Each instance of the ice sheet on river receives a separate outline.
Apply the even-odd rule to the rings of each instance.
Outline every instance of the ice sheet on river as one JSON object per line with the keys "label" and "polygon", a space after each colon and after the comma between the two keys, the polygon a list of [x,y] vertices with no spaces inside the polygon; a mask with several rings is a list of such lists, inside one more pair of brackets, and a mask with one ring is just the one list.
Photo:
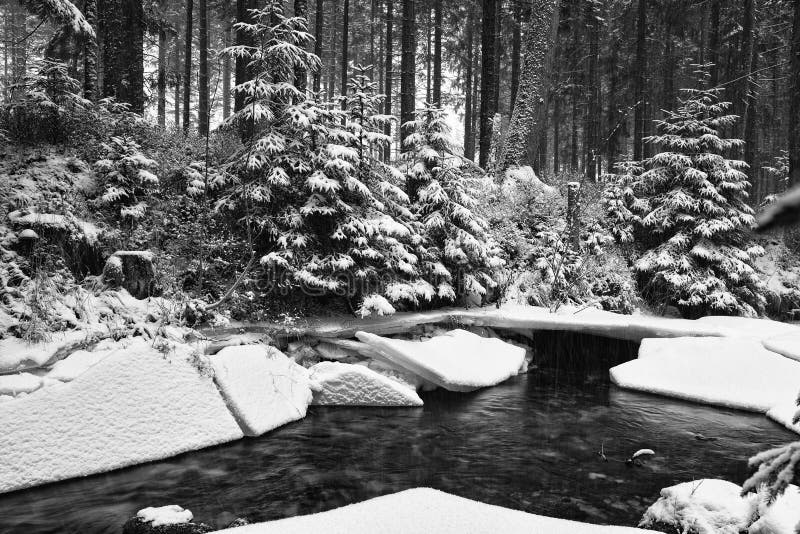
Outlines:
{"label": "ice sheet on river", "polygon": [[414,488],[321,513],[244,526],[220,531],[220,534],[300,534],[315,533],[338,534],[471,534],[488,533],[521,534],[629,534],[653,532],[634,528],[596,525],[542,516],[482,503],[429,488]]}
{"label": "ice sheet on river", "polygon": [[210,357],[215,380],[230,409],[247,436],[259,436],[279,426],[305,417],[307,408],[312,398],[307,371],[273,347],[262,345],[243,345],[226,347]]}
{"label": "ice sheet on river", "polygon": [[359,340],[375,348],[383,358],[393,364],[408,370],[439,386],[452,391],[471,391],[476,389],[495,385],[517,374],[525,358],[526,350],[498,339],[485,338],[464,330],[457,329],[425,341],[413,341],[387,338],[360,331],[356,335]]}
{"label": "ice sheet on river", "polygon": [[180,346],[168,354],[159,352],[141,337],[122,341],[118,349],[71,382],[49,386],[20,398],[0,403],[0,493],[69,478],[84,476],[160,459],[241,438],[242,433],[210,377],[192,364],[190,351]]}
{"label": "ice sheet on river", "polygon": [[324,405],[380,406],[420,406],[424,403],[415,390],[409,385],[379,373],[363,365],[358,365],[335,362],[322,362],[310,367],[310,378],[319,385],[320,390],[314,393],[313,404]]}
{"label": "ice sheet on river", "polygon": [[638,358],[610,369],[610,375],[613,382],[622,387],[710,404],[755,411],[764,413],[774,406],[796,398],[800,387],[800,363],[765,349],[756,338],[692,338],[646,339],[642,341]]}

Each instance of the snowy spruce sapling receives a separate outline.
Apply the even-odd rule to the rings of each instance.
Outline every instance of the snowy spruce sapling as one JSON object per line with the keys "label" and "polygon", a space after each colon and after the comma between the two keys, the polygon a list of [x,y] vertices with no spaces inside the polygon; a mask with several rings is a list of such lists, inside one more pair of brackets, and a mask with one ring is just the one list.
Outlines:
{"label": "snowy spruce sapling", "polygon": [[415,120],[402,125],[408,133],[405,139],[406,182],[413,209],[423,226],[425,239],[418,247],[423,273],[435,288],[437,297],[446,301],[471,296],[481,298],[497,285],[497,274],[504,264],[500,250],[487,231],[488,223],[475,212],[476,204],[474,182],[463,159],[453,153],[449,140],[449,131],[443,109],[429,107],[417,111]]}
{"label": "snowy spruce sapling", "polygon": [[630,242],[641,248],[641,255],[633,266],[644,296],[653,303],[675,305],[685,316],[694,317],[707,314],[757,315],[764,306],[763,286],[754,267],[754,260],[765,251],[750,241],[750,232],[755,222],[753,209],[747,204],[749,183],[744,162],[726,157],[728,153],[742,146],[742,140],[723,138],[722,131],[734,124],[739,117],[725,113],[731,103],[720,101],[716,90],[685,90],[686,97],[675,112],[667,112],[667,118],[656,121],[660,134],[646,139],[657,147],[657,154],[643,161],[622,163],[619,178],[605,193],[605,203],[615,237],[622,242]]}
{"label": "snowy spruce sapling", "polygon": [[382,132],[384,118],[375,114],[379,101],[365,75],[359,73],[350,84],[350,94],[340,104],[315,102],[291,83],[296,67],[310,72],[319,68],[319,58],[304,49],[310,38],[303,18],[284,16],[281,1],[271,0],[264,8],[253,11],[254,23],[237,23],[237,28],[256,37],[257,46],[238,46],[227,48],[228,53],[248,60],[255,77],[235,88],[244,96],[244,106],[231,120],[251,125],[242,150],[232,160],[226,169],[231,177],[217,208],[232,210],[248,229],[261,263],[278,282],[278,286],[318,296],[335,295],[361,299],[360,313],[392,313],[394,309],[385,273],[415,282],[418,278],[409,225],[401,220],[411,217],[405,193],[396,186],[398,175],[376,157],[388,140]]}

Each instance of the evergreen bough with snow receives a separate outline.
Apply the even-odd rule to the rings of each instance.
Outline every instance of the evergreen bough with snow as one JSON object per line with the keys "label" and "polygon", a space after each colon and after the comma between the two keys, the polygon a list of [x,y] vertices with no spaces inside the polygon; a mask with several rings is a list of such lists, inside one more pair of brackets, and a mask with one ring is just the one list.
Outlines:
{"label": "evergreen bough with snow", "polygon": [[658,146],[658,153],[642,162],[628,162],[622,165],[618,180],[605,193],[605,201],[613,232],[620,242],[635,242],[644,248],[634,266],[644,297],[653,303],[675,305],[685,316],[694,317],[710,313],[729,315],[757,315],[764,306],[763,286],[753,266],[754,259],[765,252],[750,241],[749,233],[755,222],[753,211],[747,204],[749,183],[744,162],[727,158],[726,154],[742,146],[742,140],[724,138],[722,131],[734,124],[739,117],[725,113],[731,103],[720,101],[716,90],[686,90],[687,96],[675,112],[669,112],[664,120],[656,121],[660,134],[646,140]]}
{"label": "evergreen bough with snow", "polygon": [[410,209],[407,196],[397,185],[399,175],[376,157],[389,140],[382,132],[385,118],[375,113],[380,101],[374,94],[374,85],[362,74],[355,76],[343,105],[317,103],[291,84],[296,67],[309,72],[319,68],[319,58],[304,49],[311,39],[304,19],[284,15],[281,1],[270,0],[263,9],[253,10],[254,23],[237,23],[237,29],[251,34],[260,45],[230,47],[227,53],[247,59],[256,76],[235,89],[244,95],[245,104],[232,120],[249,125],[250,136],[226,169],[232,178],[216,206],[234,212],[246,228],[255,253],[281,289],[300,290],[311,296],[341,296],[361,301],[360,314],[395,312],[392,302],[402,300],[390,289],[397,283],[419,283]]}
{"label": "evergreen bough with snow", "polygon": [[499,248],[488,233],[488,223],[475,213],[476,204],[474,180],[469,174],[465,160],[454,154],[449,142],[449,129],[442,109],[429,107],[417,111],[415,120],[402,125],[408,134],[404,141],[407,167],[407,187],[414,211],[422,224],[424,239],[417,248],[422,261],[422,273],[435,289],[435,297],[446,302],[470,295],[481,298],[497,286],[496,278],[504,264]]}

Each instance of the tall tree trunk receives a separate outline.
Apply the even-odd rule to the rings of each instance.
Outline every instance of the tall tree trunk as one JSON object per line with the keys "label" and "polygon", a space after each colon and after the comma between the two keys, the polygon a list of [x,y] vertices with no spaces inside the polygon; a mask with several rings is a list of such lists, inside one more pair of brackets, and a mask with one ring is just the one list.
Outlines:
{"label": "tall tree trunk", "polygon": [[788,122],[789,184],[794,185],[800,185],[800,0],[794,0],[794,17],[790,55],[790,109]]}
{"label": "tall tree trunk", "polygon": [[179,34],[179,28],[177,33],[174,35],[174,47],[175,51],[173,72],[175,85],[174,88],[174,127],[177,132],[180,128],[181,108],[181,99],[182,77],[181,71],[182,67],[181,48]]}
{"label": "tall tree trunk", "polygon": [[586,22],[589,28],[589,50],[587,74],[588,88],[587,132],[586,141],[586,174],[589,181],[596,182],[598,178],[598,168],[600,161],[599,133],[600,129],[600,84],[598,68],[599,58],[599,14],[595,10],[593,2],[586,2],[585,7]]}
{"label": "tall tree trunk", "polygon": [[[97,38],[90,38],[85,41],[84,48],[84,78],[83,89],[84,97],[89,100],[94,100],[97,96],[97,66],[98,44]],[[98,23],[97,0],[85,0],[83,12],[87,22],[94,28],[97,36],[98,30]]]}
{"label": "tall tree trunk", "polygon": [[[227,119],[231,113],[231,59],[229,54],[222,54],[222,101],[223,119]],[[224,35],[224,46],[229,47],[232,43],[232,30],[229,11],[230,7],[229,0],[227,0],[225,5]]]}
{"label": "tall tree trunk", "polygon": [[130,104],[131,111],[142,114],[144,110],[144,16],[141,0],[129,0],[122,3],[122,12],[124,43],[122,56],[117,58],[120,62],[119,67],[122,75],[116,93],[119,100]]}
{"label": "tall tree trunk", "polygon": [[[342,45],[341,68],[341,92],[342,98],[347,96],[348,83],[349,41],[349,21],[350,17],[349,12],[349,8],[350,0],[344,0],[343,7]],[[342,105],[342,109],[346,109],[346,103],[343,98]]]}
{"label": "tall tree trunk", "polygon": [[[248,66],[249,59],[237,56],[235,60],[235,84],[238,86],[252,79],[253,74]],[[240,22],[253,23],[252,16],[249,10],[255,5],[254,0],[236,0],[236,20]],[[239,29],[235,29],[235,44],[238,46],[255,46],[252,37],[246,32]],[[245,94],[240,91],[236,91],[234,95],[234,111],[238,112],[244,107],[245,99]]]}
{"label": "tall tree trunk", "polygon": [[[294,73],[294,85],[301,93],[305,93],[307,86],[307,74],[306,69],[300,66],[295,66]],[[294,16],[307,20],[305,21],[308,25],[307,0],[294,0]]]}
{"label": "tall tree trunk", "polygon": [[647,63],[646,58],[647,49],[645,40],[646,36],[646,0],[638,0],[637,9],[637,34],[636,49],[634,99],[635,101],[634,120],[635,124],[634,129],[634,135],[633,160],[640,161],[643,155],[643,142],[645,127],[646,98],[645,93]]}
{"label": "tall tree trunk", "polygon": [[[501,72],[500,68],[502,53],[502,12],[503,0],[496,0],[495,5],[495,10],[494,58],[492,64],[494,70],[493,79],[493,86],[492,107],[489,112],[494,122],[495,118],[500,109],[500,98]],[[500,139],[499,132],[492,132],[492,136],[494,143]],[[499,153],[495,155],[499,158]],[[510,108],[508,112],[510,115]]]}
{"label": "tall tree trunk", "polygon": [[473,119],[475,104],[473,97],[474,75],[473,65],[474,61],[474,5],[470,5],[466,31],[466,53],[467,55],[465,67],[465,109],[464,126],[465,130],[464,141],[464,157],[470,160],[474,160],[474,140]]}
{"label": "tall tree trunk", "polygon": [[167,35],[166,30],[162,24],[158,32],[158,63],[157,86],[157,119],[160,127],[165,127],[166,121],[166,71],[167,67],[166,63]]}
{"label": "tall tree trunk", "polygon": [[497,0],[483,0],[482,46],[481,87],[479,146],[479,165],[485,168],[488,164],[491,147],[494,113],[497,106],[494,101],[495,91],[495,78],[496,70],[494,66],[496,41],[496,24]]}
{"label": "tall tree trunk", "polygon": [[571,126],[570,149],[570,170],[573,174],[579,172],[579,156],[578,127],[579,105],[579,94],[577,88],[573,86],[570,94],[571,106]]}
{"label": "tall tree trunk", "polygon": [[510,112],[512,115],[519,84],[519,80],[521,56],[521,29],[522,23],[521,0],[513,0],[513,27],[512,40],[511,63]]}
{"label": "tall tree trunk", "polygon": [[[740,43],[738,72],[736,77],[740,78],[736,84],[735,92],[734,109],[737,114],[741,117],[746,118],[748,99],[748,90],[750,86],[751,67],[754,44],[755,0],[744,0],[744,19],[742,25],[741,43]],[[742,121],[740,128],[736,130],[744,137],[745,121]],[[743,155],[743,150],[738,153]]]}
{"label": "tall tree trunk", "polygon": [[719,83],[720,38],[720,4],[721,0],[711,0],[710,32],[709,45],[709,62],[711,63],[710,78],[710,87],[716,87]]}
{"label": "tall tree trunk", "polygon": [[425,58],[426,64],[426,96],[425,100],[426,104],[431,102],[432,75],[432,58],[431,51],[432,49],[431,44],[432,40],[431,21],[431,9],[430,2],[427,0],[424,2],[425,6],[425,12],[426,52]]}
{"label": "tall tree trunk", "polygon": [[328,89],[328,99],[333,100],[336,91],[335,86],[337,67],[337,54],[336,50],[337,36],[337,30],[339,25],[335,23],[337,11],[337,2],[333,2],[331,8],[331,20],[335,22],[330,24],[331,36],[330,43],[329,56]]}
{"label": "tall tree trunk", "polygon": [[609,65],[609,71],[608,110],[607,114],[608,120],[608,130],[606,151],[607,157],[607,172],[613,172],[619,150],[619,138],[621,127],[621,121],[625,120],[623,116],[619,113],[618,94],[617,94],[620,89],[618,64],[619,52],[617,47],[612,47],[611,55]]}
{"label": "tall tree trunk", "polygon": [[758,141],[757,120],[758,90],[757,77],[755,73],[758,69],[759,47],[753,44],[749,69],[749,85],[746,97],[746,104],[744,134],[744,160],[749,166],[749,174],[751,185],[751,205],[756,206],[761,202],[763,196],[761,189],[760,167],[758,159]]}
{"label": "tall tree trunk", "polygon": [[402,126],[408,122],[414,120],[415,112],[415,96],[416,88],[415,81],[416,27],[415,0],[403,0],[401,75],[401,150],[406,152],[405,139],[408,133],[407,129]]}
{"label": "tall tree trunk", "polygon": [[[322,46],[324,27],[324,0],[316,0],[315,19],[315,36],[314,53],[322,62],[323,50]],[[321,65],[318,70],[314,72],[313,86],[313,90],[315,93],[319,93],[321,89],[322,70]]]}
{"label": "tall tree trunk", "polygon": [[[393,0],[386,0],[386,19],[385,42],[385,63],[384,92],[385,96],[384,107],[384,115],[392,115],[392,110],[393,56]],[[389,163],[391,156],[391,147],[392,143],[390,141],[384,152],[384,162]],[[392,132],[391,124],[387,123],[384,127],[384,134],[390,137]]]}
{"label": "tall tree trunk", "polygon": [[[546,100],[559,17],[559,0],[534,0],[531,10],[529,27],[526,31],[520,85],[504,149],[500,169],[504,172],[507,168],[533,163],[526,160],[526,143],[528,139],[538,140],[542,130],[544,107]],[[496,179],[502,179],[502,173],[498,173]]]}
{"label": "tall tree trunk", "polygon": [[434,0],[434,56],[433,77],[432,100],[435,107],[442,107],[441,95],[442,77],[442,20],[442,0]]}
{"label": "tall tree trunk", "polygon": [[192,40],[193,32],[193,0],[186,0],[186,15],[184,49],[184,68],[183,109],[183,123],[182,125],[184,133],[188,133],[190,125],[191,91]]}
{"label": "tall tree trunk", "polygon": [[207,135],[209,131],[210,112],[209,107],[209,82],[208,59],[208,21],[207,0],[199,0],[198,4],[199,14],[199,22],[198,26],[199,36],[199,61],[198,92],[198,132],[201,137]]}
{"label": "tall tree trunk", "polygon": [[553,171],[554,175],[558,175],[561,166],[560,155],[561,146],[560,145],[561,119],[561,110],[562,96],[559,90],[553,90],[553,145],[552,149],[553,153]]}

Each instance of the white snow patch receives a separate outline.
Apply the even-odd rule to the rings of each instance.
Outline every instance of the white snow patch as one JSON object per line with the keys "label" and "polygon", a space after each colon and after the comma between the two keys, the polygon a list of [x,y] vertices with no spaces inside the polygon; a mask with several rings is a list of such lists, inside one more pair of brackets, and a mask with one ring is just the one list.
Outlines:
{"label": "white snow patch", "polygon": [[763,344],[767,349],[780,354],[788,358],[800,361],[800,328],[795,328],[795,332],[788,332],[769,337],[763,340]]}
{"label": "white snow patch", "polygon": [[150,524],[151,527],[188,523],[193,519],[193,515],[191,511],[180,506],[176,505],[169,505],[160,507],[148,507],[141,510],[137,513],[137,517],[143,521]]}
{"label": "white snow patch", "polygon": [[0,464],[0,493],[60,480],[103,472],[159,459],[241,438],[242,433],[211,380],[190,363],[192,356],[186,346],[178,346],[169,356],[156,351],[142,338],[121,340],[110,355],[71,382],[47,387],[33,394],[0,404],[0,449],[2,453]]}
{"label": "white snow patch", "polygon": [[457,391],[470,391],[483,387],[495,385],[518,373],[525,358],[526,350],[497,339],[485,338],[464,330],[457,329],[425,341],[413,341],[386,338],[364,332],[357,332],[357,338],[378,350],[382,358],[448,390]]}
{"label": "white snow patch", "polygon": [[27,372],[16,374],[0,375],[0,395],[10,395],[15,396],[21,393],[29,393],[39,389],[43,384],[42,378]]}
{"label": "white snow patch", "polygon": [[61,333],[53,333],[50,341],[35,343],[29,343],[19,338],[11,337],[0,340],[0,373],[6,373],[29,368],[45,366],[53,361],[57,356],[59,350],[87,339],[89,335],[86,331],[73,330]]}
{"label": "white snow patch", "polygon": [[761,340],[775,336],[788,333],[800,334],[800,328],[789,324],[767,319],[762,319],[743,317],[721,316],[707,316],[697,319],[698,323],[715,326],[722,328],[726,335],[733,337],[749,337]]}
{"label": "white snow patch", "polygon": [[71,354],[64,359],[56,362],[45,377],[63,382],[72,381],[113,352],[110,348],[105,350],[97,350],[93,352],[82,350],[77,351]]}
{"label": "white snow patch", "polygon": [[779,403],[774,406],[767,412],[767,416],[771,419],[783,425],[788,429],[800,434],[800,422],[796,423],[792,423],[796,415],[800,415],[800,409],[797,405],[795,398],[790,398],[783,402]]}
{"label": "white snow patch", "polygon": [[796,398],[800,375],[800,363],[766,350],[758,340],[746,338],[689,338],[644,339],[641,344],[638,358],[610,369],[611,380],[620,387],[660,394],[710,404],[750,410],[764,413],[771,408],[789,398]]}
{"label": "white snow patch", "polygon": [[740,495],[742,487],[728,481],[713,479],[702,479],[673,486],[661,490],[660,497],[645,513],[640,523],[641,527],[650,527],[660,523],[674,526],[680,532],[695,532],[699,534],[738,534],[745,531],[752,522],[757,511],[758,495],[752,494],[744,497]]}
{"label": "white snow patch", "polygon": [[800,526],[800,489],[794,485],[789,485],[784,493],[780,496],[770,506],[763,499],[758,508],[760,517],[748,528],[748,534],[796,534],[796,528]]}
{"label": "white snow patch", "polygon": [[320,513],[245,526],[219,531],[226,534],[306,534],[310,533],[353,534],[471,534],[488,533],[521,534],[628,534],[651,532],[634,528],[597,525],[536,515],[520,511],[482,503],[428,488],[415,488]]}
{"label": "white snow patch", "polygon": [[307,371],[275,348],[262,345],[228,346],[209,358],[215,375],[215,380],[229,407],[247,436],[258,436],[282,425],[305,417],[308,404],[312,398]]}
{"label": "white snow patch", "polygon": [[313,404],[324,405],[390,406],[420,406],[424,403],[415,390],[407,384],[383,375],[365,366],[334,362],[322,362],[309,368],[311,380],[320,384],[321,390],[314,394]]}

